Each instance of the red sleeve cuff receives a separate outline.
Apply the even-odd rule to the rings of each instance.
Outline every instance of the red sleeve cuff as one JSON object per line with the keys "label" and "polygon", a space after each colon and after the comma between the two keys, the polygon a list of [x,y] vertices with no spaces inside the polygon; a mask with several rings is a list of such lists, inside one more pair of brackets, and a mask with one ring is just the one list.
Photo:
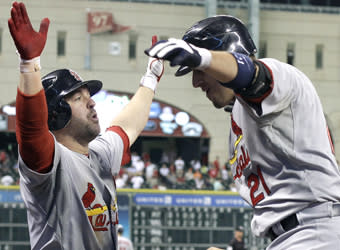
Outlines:
{"label": "red sleeve cuff", "polygon": [[121,127],[117,126],[112,126],[107,129],[108,130],[112,131],[116,133],[120,136],[123,141],[124,147],[123,153],[122,160],[121,164],[122,166],[127,164],[131,161],[130,144],[129,139],[127,135],[123,129]]}

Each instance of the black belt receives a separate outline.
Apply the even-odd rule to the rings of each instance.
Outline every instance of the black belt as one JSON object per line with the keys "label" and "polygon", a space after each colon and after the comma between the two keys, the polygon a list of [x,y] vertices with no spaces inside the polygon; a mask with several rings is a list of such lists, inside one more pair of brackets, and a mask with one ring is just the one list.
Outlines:
{"label": "black belt", "polygon": [[[285,231],[286,232],[298,226],[299,224],[296,214],[293,214],[291,215],[279,222],[279,223]],[[276,239],[279,235],[278,235],[273,231],[272,227],[268,230],[267,235],[272,240]]]}

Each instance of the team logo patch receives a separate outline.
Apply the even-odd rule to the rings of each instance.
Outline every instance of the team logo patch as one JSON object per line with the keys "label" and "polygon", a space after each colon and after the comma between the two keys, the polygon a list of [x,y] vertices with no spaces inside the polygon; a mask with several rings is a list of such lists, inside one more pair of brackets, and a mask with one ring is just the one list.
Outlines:
{"label": "team logo patch", "polygon": [[69,70],[70,74],[78,81],[83,81],[81,77],[74,71],[73,70]]}

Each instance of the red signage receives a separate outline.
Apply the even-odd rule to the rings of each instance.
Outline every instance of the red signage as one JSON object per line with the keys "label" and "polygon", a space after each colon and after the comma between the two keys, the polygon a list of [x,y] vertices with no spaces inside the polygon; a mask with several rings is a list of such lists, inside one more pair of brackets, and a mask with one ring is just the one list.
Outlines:
{"label": "red signage", "polygon": [[129,26],[125,26],[115,23],[113,17],[112,13],[106,12],[89,12],[87,16],[88,22],[88,30],[87,28],[88,33],[92,34],[105,32],[110,31],[113,33],[122,32],[130,29],[130,27]]}

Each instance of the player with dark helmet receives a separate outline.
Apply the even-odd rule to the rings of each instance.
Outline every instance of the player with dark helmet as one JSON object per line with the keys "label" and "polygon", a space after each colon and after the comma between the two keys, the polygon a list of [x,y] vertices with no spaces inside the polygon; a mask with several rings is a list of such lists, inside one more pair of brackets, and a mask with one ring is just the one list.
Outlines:
{"label": "player with dark helmet", "polygon": [[[209,17],[205,19],[201,20],[196,23],[186,31],[182,38],[185,41],[198,47],[205,48],[210,50],[219,51],[235,52],[247,55],[253,57],[257,51],[257,49],[244,23],[238,18],[228,15],[218,15],[220,16]],[[180,66],[178,70],[176,71],[175,76],[182,76],[192,71],[191,67],[185,66]],[[231,112],[235,100],[231,100],[224,108],[226,112]]]}
{"label": "player with dark helmet", "polygon": [[[334,154],[334,148],[330,140],[327,126],[321,102],[316,90],[309,78],[296,67],[272,58],[255,59],[256,48],[243,24],[236,18],[228,16],[216,16],[203,19],[188,29],[182,39],[170,38],[159,42],[144,52],[149,55],[169,61],[171,66],[181,66],[175,75],[180,76],[192,71],[192,84],[194,88],[200,88],[217,109],[225,107],[235,100],[234,106],[230,107],[231,115],[229,142],[229,163],[235,185],[240,195],[254,210],[251,225],[252,232],[257,236],[272,238],[267,250],[296,249],[338,249],[340,244],[340,173]],[[207,250],[217,250],[212,247]]]}
{"label": "player with dark helmet", "polygon": [[[234,52],[245,54],[253,57],[257,51],[256,46],[243,22],[237,18],[229,15],[219,15],[221,16],[209,17],[196,23],[186,31],[182,39],[185,41],[198,47],[205,48],[210,50]],[[175,75],[180,76],[189,73],[192,69],[186,66],[180,66]]]}
{"label": "player with dark helmet", "polygon": [[114,178],[119,172],[121,167],[130,161],[130,148],[146,125],[155,91],[163,72],[163,61],[149,57],[146,72],[138,83],[139,87],[125,108],[116,115],[104,132],[100,133],[99,119],[92,96],[102,88],[102,83],[97,80],[83,81],[77,73],[66,68],[54,71],[41,78],[40,56],[45,46],[49,25],[49,18],[42,19],[39,31],[33,29],[24,3],[12,2],[11,16],[8,20],[8,26],[16,48],[20,56],[20,81],[17,88],[16,107],[16,134],[19,150],[20,189],[27,211],[31,249],[107,249],[118,250],[117,226],[118,222],[117,193]]}
{"label": "player with dark helmet", "polygon": [[75,71],[68,69],[59,69],[48,74],[42,78],[42,82],[45,92],[45,94],[48,106],[48,124],[50,130],[58,130],[64,128],[70,120],[72,114],[71,109],[69,105],[64,99],[65,96],[71,93],[77,89],[83,86],[87,87],[91,96],[97,93],[102,87],[102,82],[97,80],[83,81],[79,75]]}
{"label": "player with dark helmet", "polygon": [[[206,51],[221,51],[229,52],[233,59],[239,62],[239,66],[238,74],[231,76],[236,79],[229,78],[221,80],[217,79],[220,84],[234,90],[236,94],[242,95],[249,100],[256,100],[270,93],[271,87],[271,76],[265,66],[255,60],[256,47],[246,27],[241,20],[235,17],[227,15],[219,15],[217,16],[209,17],[197,22],[188,29],[181,40],[171,38],[167,40],[160,41],[153,47],[144,52],[150,55],[164,59],[169,60],[171,66],[180,65],[179,69],[175,73],[176,76],[182,76],[194,70],[193,79],[193,86],[200,77],[200,72],[206,68],[211,59],[211,54]],[[231,111],[235,100],[233,92],[229,92],[212,102],[216,108],[223,108],[227,111]],[[256,73],[256,80],[251,85],[247,86],[250,80]],[[218,91],[221,95],[225,91]],[[254,102],[252,105],[257,106]]]}

